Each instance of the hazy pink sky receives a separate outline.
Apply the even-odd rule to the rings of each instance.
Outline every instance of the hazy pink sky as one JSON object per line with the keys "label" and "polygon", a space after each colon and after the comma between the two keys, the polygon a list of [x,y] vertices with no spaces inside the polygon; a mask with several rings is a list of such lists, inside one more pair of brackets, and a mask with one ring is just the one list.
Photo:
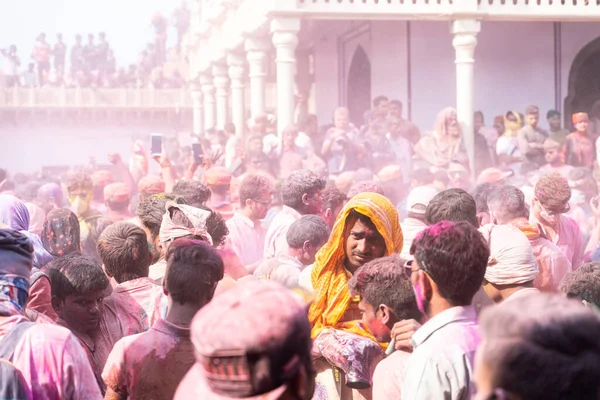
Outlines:
{"label": "hazy pink sky", "polygon": [[[98,32],[104,31],[115,53],[118,65],[124,66],[135,62],[139,53],[153,35],[150,23],[152,15],[158,11],[169,18],[170,24],[173,10],[181,5],[182,0],[0,0],[0,49],[13,44],[17,46],[22,63],[28,62],[37,34],[45,31],[48,42],[52,45],[56,42],[56,33],[62,33],[64,40],[69,47],[73,44],[77,33],[82,34],[85,43],[88,33],[94,33],[97,39]],[[175,30],[171,27],[169,31],[169,42],[173,43],[175,39]]]}

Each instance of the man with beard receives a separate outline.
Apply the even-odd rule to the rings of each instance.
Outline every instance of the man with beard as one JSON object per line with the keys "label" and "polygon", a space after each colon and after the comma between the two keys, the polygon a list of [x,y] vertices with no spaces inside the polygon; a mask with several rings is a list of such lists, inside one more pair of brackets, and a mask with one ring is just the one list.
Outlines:
{"label": "man with beard", "polygon": [[[358,386],[352,371],[348,370],[347,365],[332,364],[331,359],[344,360],[355,359],[355,363],[364,363],[362,370],[370,371],[377,359],[383,358],[383,354],[373,335],[365,329],[360,322],[362,318],[358,299],[352,297],[348,288],[348,282],[359,267],[372,260],[400,252],[402,248],[403,238],[397,211],[391,202],[383,196],[375,193],[362,193],[355,196],[344,206],[335,223],[329,240],[316,255],[315,264],[303,271],[300,278],[301,286],[316,292],[309,310],[309,319],[312,325],[312,336],[315,341],[314,354],[320,356],[315,365],[318,372],[317,385],[327,392],[330,398],[344,399],[356,394],[354,388],[363,387],[362,395],[370,397],[370,381]],[[347,385],[337,385],[335,377],[342,372],[347,374]],[[354,357],[347,357],[343,349],[353,349]],[[362,377],[369,381],[371,376]]]}
{"label": "man with beard", "polygon": [[249,175],[242,182],[239,190],[240,204],[240,210],[236,211],[233,216],[226,222],[229,232],[227,239],[233,250],[240,259],[243,265],[247,267],[260,261],[263,259],[264,246],[266,231],[261,222],[265,217],[271,205],[274,188],[269,179],[263,176],[257,175]]}
{"label": "man with beard", "polygon": [[527,125],[520,129],[517,133],[517,139],[521,153],[527,160],[535,163],[539,166],[545,164],[544,149],[544,142],[549,136],[548,132],[538,126],[539,120],[539,108],[536,106],[529,106],[526,110],[526,117]]}
{"label": "man with beard", "polygon": [[555,173],[555,174],[543,176],[538,182],[534,189],[534,195],[531,210],[530,222],[539,228],[540,232],[561,249],[571,263],[573,270],[577,269],[583,262],[583,254],[584,250],[580,228],[576,221],[563,214],[570,210],[569,202],[571,195],[571,189],[566,179]]}

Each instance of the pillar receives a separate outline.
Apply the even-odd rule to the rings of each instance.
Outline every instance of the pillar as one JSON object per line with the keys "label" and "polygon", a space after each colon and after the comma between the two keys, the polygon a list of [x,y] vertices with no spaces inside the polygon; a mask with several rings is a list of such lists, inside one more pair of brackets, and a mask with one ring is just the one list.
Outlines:
{"label": "pillar", "polygon": [[204,127],[205,131],[211,129],[215,127],[215,88],[213,82],[213,77],[211,72],[201,75],[201,89],[203,97],[204,103]]}
{"label": "pillar", "polygon": [[466,20],[456,20],[451,22],[451,32],[454,37],[452,41],[456,56],[455,62],[456,66],[457,110],[457,118],[461,126],[464,141],[472,173],[474,175],[475,158],[474,133],[474,56],[477,43],[477,34],[480,30],[480,22],[476,20],[464,19]]}
{"label": "pillar", "polygon": [[216,127],[222,130],[229,119],[229,79],[227,67],[225,65],[215,64],[213,67],[214,85],[216,89]]}
{"label": "pillar", "polygon": [[268,41],[262,39],[252,38],[246,40],[245,45],[246,54],[249,67],[251,111],[252,118],[265,113],[266,72],[267,68],[266,63],[269,55],[270,45]]}
{"label": "pillar", "polygon": [[193,134],[198,137],[203,135],[204,127],[204,112],[202,100],[202,93],[200,85],[193,83],[191,89],[191,95],[193,115]]}
{"label": "pillar", "polygon": [[236,136],[241,139],[243,137],[245,129],[245,102],[244,83],[245,61],[241,55],[235,54],[229,54],[227,58],[229,76],[231,83],[231,98],[232,120],[236,129]]}
{"label": "pillar", "polygon": [[299,42],[298,37],[298,33],[300,29],[300,18],[279,18],[271,21],[271,31],[276,51],[277,85],[277,123],[278,133],[281,134],[282,130],[288,125],[294,123],[295,99],[295,90],[296,58],[295,51]]}

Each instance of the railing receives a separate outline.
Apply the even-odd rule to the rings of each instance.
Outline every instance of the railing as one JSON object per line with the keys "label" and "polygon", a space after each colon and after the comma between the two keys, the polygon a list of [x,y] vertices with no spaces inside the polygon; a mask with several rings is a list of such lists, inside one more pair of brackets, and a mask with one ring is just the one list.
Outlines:
{"label": "railing", "polygon": [[235,26],[236,35],[250,31],[262,22],[260,17],[297,16],[318,19],[434,19],[474,18],[485,20],[515,20],[596,21],[600,18],[600,0],[202,0],[203,20],[212,24]]}
{"label": "railing", "polygon": [[30,88],[15,87],[7,89],[0,90],[0,108],[91,108],[122,109],[126,108],[149,109],[168,109],[191,108],[192,105],[190,91],[184,88],[176,89],[130,88],[72,88],[52,87]]}

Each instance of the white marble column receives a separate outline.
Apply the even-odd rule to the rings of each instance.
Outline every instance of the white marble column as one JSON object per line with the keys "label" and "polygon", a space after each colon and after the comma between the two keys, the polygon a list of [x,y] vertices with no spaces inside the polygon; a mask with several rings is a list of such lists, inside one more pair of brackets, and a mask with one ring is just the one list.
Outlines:
{"label": "white marble column", "polygon": [[236,129],[236,136],[242,139],[245,129],[245,102],[244,83],[245,61],[244,57],[238,54],[229,54],[227,58],[229,76],[231,83],[231,99],[232,121]]}
{"label": "white marble column", "polygon": [[249,67],[251,111],[251,115],[253,118],[265,112],[266,70],[266,64],[269,54],[270,44],[267,40],[252,38],[246,40],[245,45],[246,54]]}
{"label": "white marble column", "polygon": [[203,95],[204,109],[204,131],[215,127],[215,88],[213,84],[213,77],[211,72],[202,74],[201,79],[201,90]]}
{"label": "white marble column", "polygon": [[271,31],[276,51],[277,79],[277,126],[279,135],[286,126],[294,123],[295,99],[295,90],[296,58],[295,51],[299,42],[298,37],[298,33],[300,29],[300,19],[296,18],[279,18],[271,21]]}
{"label": "white marble column", "polygon": [[202,93],[200,85],[196,84],[192,84],[191,91],[191,95],[193,115],[193,133],[195,136],[199,136],[203,135],[204,131],[204,114],[202,98]]}
{"label": "white marble column", "polygon": [[216,127],[222,130],[229,119],[229,79],[227,67],[225,65],[215,64],[213,67],[214,85],[216,89]]}
{"label": "white marble column", "polygon": [[464,141],[471,168],[472,174],[474,174],[475,159],[474,132],[474,61],[475,50],[477,43],[477,35],[480,30],[480,22],[476,20],[456,20],[451,22],[451,32],[454,37],[452,41],[456,56],[455,62],[456,66],[457,108],[457,117],[462,129]]}

